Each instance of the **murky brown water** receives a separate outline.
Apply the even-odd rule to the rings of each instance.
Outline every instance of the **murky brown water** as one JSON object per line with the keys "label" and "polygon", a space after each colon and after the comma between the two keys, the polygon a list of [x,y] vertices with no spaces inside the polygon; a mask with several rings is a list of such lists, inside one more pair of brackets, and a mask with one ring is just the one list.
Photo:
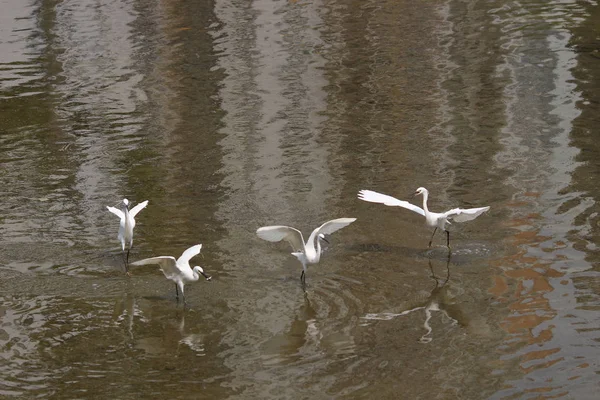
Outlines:
{"label": "murky brown water", "polygon": [[[492,399],[595,398],[600,387],[600,150],[598,116],[600,112],[600,10],[594,1],[274,1],[40,1],[0,0],[0,360],[0,397],[65,399],[84,398],[208,398],[212,399],[323,398]],[[117,234],[118,220],[104,208],[123,199],[151,202],[139,215],[131,259],[180,253],[192,244],[203,243],[203,256],[195,258],[215,279],[187,286],[188,310],[176,304],[173,285],[154,267],[135,267],[131,278],[124,276]],[[434,250],[426,250],[430,233],[416,214],[356,200],[357,190],[370,189],[404,198],[420,185],[431,190],[430,208],[491,205],[490,212],[470,223],[453,227],[454,253],[448,263],[442,235],[436,237]],[[258,240],[254,232],[262,225],[287,224],[308,232],[325,220],[353,216],[359,220],[335,234],[320,264],[309,269],[306,295],[299,284],[300,267],[286,246]]]}

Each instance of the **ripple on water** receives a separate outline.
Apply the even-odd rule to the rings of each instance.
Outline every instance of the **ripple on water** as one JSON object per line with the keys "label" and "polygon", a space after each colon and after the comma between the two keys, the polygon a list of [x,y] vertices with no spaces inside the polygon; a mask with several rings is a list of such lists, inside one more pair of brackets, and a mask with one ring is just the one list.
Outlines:
{"label": "ripple on water", "polygon": [[[87,392],[100,382],[115,382],[125,375],[124,370],[133,373],[140,361],[145,360],[144,376],[156,361],[160,364],[176,355],[179,363],[206,354],[205,342],[214,340],[209,332],[198,331],[199,315],[188,310],[187,316],[188,326],[186,328],[186,315],[177,311],[174,317],[172,303],[168,301],[168,309],[156,303],[127,296],[113,300],[87,300],[48,296],[29,297],[23,296],[5,296],[0,298],[0,394],[7,396],[46,396],[59,393],[70,397],[76,391]],[[201,375],[195,383],[200,384],[205,375]]]}
{"label": "ripple on water", "polygon": [[37,5],[31,2],[23,2],[16,0],[8,0],[3,3],[3,11],[2,24],[0,24],[0,35],[4,40],[0,41],[0,85],[3,89],[0,94],[0,98],[5,97],[6,93],[10,97],[40,94],[40,88],[35,84],[44,77],[45,73],[42,58],[42,53],[44,46],[43,38],[39,34],[35,10]]}
{"label": "ripple on water", "polygon": [[491,243],[482,241],[471,241],[463,243],[455,244],[452,245],[450,254],[446,246],[436,246],[425,250],[420,254],[424,257],[440,260],[446,260],[449,256],[451,264],[458,265],[465,265],[473,262],[477,262],[483,259],[488,259],[501,250],[495,245]]}
{"label": "ripple on water", "polygon": [[39,358],[39,353],[42,349],[43,336],[38,336],[43,332],[48,321],[45,312],[56,303],[56,299],[49,297],[26,298],[18,297],[2,297],[0,304],[0,358],[4,362],[0,362],[0,394],[7,395],[29,395],[38,391],[44,391],[50,387],[49,381],[57,371],[49,371],[47,367]]}
{"label": "ripple on water", "polygon": [[[362,302],[351,293],[349,280],[337,276],[322,278],[314,272],[305,294],[300,287],[296,279],[284,282],[285,285],[293,285],[299,290],[287,291],[272,290],[269,295],[270,300],[263,305],[257,304],[257,308],[268,314],[254,321],[265,334],[260,338],[247,338],[221,355],[227,362],[235,364],[235,372],[230,384],[236,387],[247,387],[244,395],[263,398],[272,396],[293,398],[297,388],[307,384],[325,393],[333,382],[326,378],[333,367],[337,373],[351,373],[346,368],[358,356],[354,333],[358,316],[363,310]],[[224,339],[227,343],[232,339],[228,333]],[[258,348],[254,348],[255,339],[260,343]],[[280,314],[285,309],[290,311],[286,314]],[[261,384],[251,384],[252,379]]]}

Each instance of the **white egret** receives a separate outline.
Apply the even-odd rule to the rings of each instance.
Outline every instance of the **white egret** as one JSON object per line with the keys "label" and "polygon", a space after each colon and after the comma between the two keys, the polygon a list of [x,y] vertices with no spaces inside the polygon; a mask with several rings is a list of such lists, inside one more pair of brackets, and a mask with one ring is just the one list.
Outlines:
{"label": "white egret", "polygon": [[447,246],[450,250],[450,233],[446,228],[446,224],[450,225],[450,219],[455,222],[464,222],[472,220],[476,218],[484,212],[489,210],[489,206],[485,207],[465,209],[457,208],[441,213],[430,212],[427,205],[428,195],[428,190],[423,187],[419,187],[412,196],[423,195],[423,209],[406,201],[400,200],[387,195],[368,190],[361,190],[358,195],[359,199],[369,202],[379,203],[391,206],[399,206],[415,212],[425,217],[426,225],[435,228],[432,235],[428,246],[431,247],[433,238],[438,228],[444,230],[447,235]]}
{"label": "white egret", "polygon": [[315,264],[319,262],[322,251],[320,240],[327,242],[325,235],[330,234],[348,225],[356,220],[356,218],[340,218],[326,222],[314,230],[309,237],[307,242],[305,243],[301,232],[294,228],[286,226],[268,226],[259,228],[256,233],[261,238],[268,241],[275,242],[285,240],[291,245],[293,250],[292,254],[301,262],[303,269],[301,276],[301,282],[305,285],[306,279],[307,264]]}
{"label": "white egret", "polygon": [[158,265],[166,278],[173,281],[175,284],[177,301],[179,301],[179,290],[183,298],[183,302],[185,303],[184,285],[187,283],[197,281],[200,275],[204,276],[208,282],[213,278],[208,276],[200,266],[196,266],[192,269],[189,264],[190,259],[200,253],[202,244],[198,244],[187,249],[182,254],[177,260],[171,256],[161,256],[145,259],[132,263],[131,266],[154,265]]}
{"label": "white egret", "polygon": [[133,244],[133,230],[135,226],[135,217],[141,210],[147,206],[148,202],[147,200],[138,204],[129,211],[129,203],[128,199],[123,199],[119,209],[107,205],[108,210],[120,218],[120,224],[118,234],[118,238],[121,242],[123,252],[125,252],[125,246],[128,245],[125,263],[126,271],[129,275],[128,262],[129,252]]}

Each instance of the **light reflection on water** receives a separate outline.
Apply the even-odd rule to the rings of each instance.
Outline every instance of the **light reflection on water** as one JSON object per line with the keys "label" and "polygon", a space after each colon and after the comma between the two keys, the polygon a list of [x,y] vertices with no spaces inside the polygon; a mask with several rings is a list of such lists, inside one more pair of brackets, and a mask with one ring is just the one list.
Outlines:
{"label": "light reflection on water", "polygon": [[[582,240],[591,226],[576,222],[596,201],[582,193],[564,191],[570,185],[572,173],[581,165],[576,161],[579,150],[569,145],[574,124],[581,112],[577,105],[581,100],[581,92],[574,82],[572,71],[577,65],[577,56],[566,49],[572,36],[565,28],[549,32],[545,38],[534,30],[529,28],[511,33],[509,41],[519,57],[507,58],[503,68],[516,82],[521,82],[545,70],[549,72],[540,83],[540,89],[546,88],[542,96],[531,96],[531,87],[513,84],[505,91],[508,107],[509,122],[504,130],[503,141],[506,151],[499,152],[496,158],[501,169],[509,168],[514,170],[508,182],[517,188],[510,225],[518,230],[512,241],[519,248],[518,256],[503,263],[504,277],[499,279],[517,282],[509,307],[510,312],[500,324],[508,333],[505,345],[499,346],[506,364],[505,373],[509,374],[517,361],[524,378],[507,382],[507,388],[495,394],[494,399],[515,396],[526,399],[542,392],[552,395],[590,396],[588,382],[592,382],[596,373],[592,364],[584,368],[582,348],[590,348],[598,337],[598,320],[588,311],[580,310],[577,304],[581,295],[572,282],[578,273],[593,268],[587,261],[588,255],[582,250]],[[522,53],[517,43],[533,48],[548,48],[551,52],[533,51]],[[583,11],[577,5],[565,5],[571,18]],[[553,18],[568,15],[553,8],[550,14]],[[582,325],[592,329],[590,333],[581,334]],[[538,107],[530,108],[529,101],[537,103]],[[570,342],[572,337],[578,337],[577,344]],[[576,380],[583,386],[571,387]],[[551,16],[543,12],[546,21]],[[540,214],[534,214],[537,210],[545,210]],[[555,121],[550,126],[546,121]]]}
{"label": "light reflection on water", "polygon": [[[334,1],[128,2],[7,2],[0,24],[0,185],[0,392],[2,396],[73,398],[103,390],[107,397],[242,398],[354,397],[461,398],[533,398],[539,395],[586,398],[596,388],[598,370],[599,292],[597,243],[600,238],[595,130],[598,113],[597,7],[583,2],[360,2]],[[216,278],[209,284],[189,285],[189,310],[176,305],[171,286],[156,268],[134,269],[132,278],[124,278],[114,217],[104,209],[125,197],[135,202],[150,199],[149,207],[139,217],[131,260],[162,254],[177,254],[196,242],[205,245],[197,262]],[[423,184],[433,192],[432,209],[483,204],[492,210],[469,226],[452,226],[456,244],[447,270],[444,247],[424,248],[430,232],[403,210],[376,207],[355,200],[358,189],[372,189],[403,198]],[[329,218],[358,217],[356,223],[333,236],[320,264],[309,269],[307,293],[298,284],[299,266],[285,244],[269,246],[255,236],[257,226],[282,223],[308,231]]]}

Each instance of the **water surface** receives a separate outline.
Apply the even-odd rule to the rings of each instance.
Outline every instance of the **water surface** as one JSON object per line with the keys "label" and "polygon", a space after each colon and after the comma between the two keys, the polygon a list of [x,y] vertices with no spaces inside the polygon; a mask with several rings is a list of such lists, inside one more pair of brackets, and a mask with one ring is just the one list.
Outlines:
{"label": "water surface", "polygon": [[[354,1],[48,1],[3,0],[0,21],[0,326],[0,398],[106,398],[340,398],[489,399],[592,398],[600,387],[600,272],[600,206],[600,146],[597,142],[600,86],[598,7],[594,2]],[[194,258],[214,279],[187,285],[188,309],[177,304],[172,284],[154,267],[133,268],[133,277],[124,276],[116,218],[105,209],[126,197],[135,203],[150,200],[138,217],[131,259],[179,254],[191,245],[203,243],[202,256]],[[371,189],[404,199],[421,185],[429,188],[431,210],[490,205],[490,211],[471,223],[452,225],[453,254],[448,258],[441,233],[427,250],[430,233],[416,213],[357,200],[358,189]],[[331,236],[320,265],[309,269],[306,293],[299,284],[301,269],[286,245],[263,242],[254,233],[260,225],[292,225],[307,234],[326,220],[354,216],[358,221]]]}

